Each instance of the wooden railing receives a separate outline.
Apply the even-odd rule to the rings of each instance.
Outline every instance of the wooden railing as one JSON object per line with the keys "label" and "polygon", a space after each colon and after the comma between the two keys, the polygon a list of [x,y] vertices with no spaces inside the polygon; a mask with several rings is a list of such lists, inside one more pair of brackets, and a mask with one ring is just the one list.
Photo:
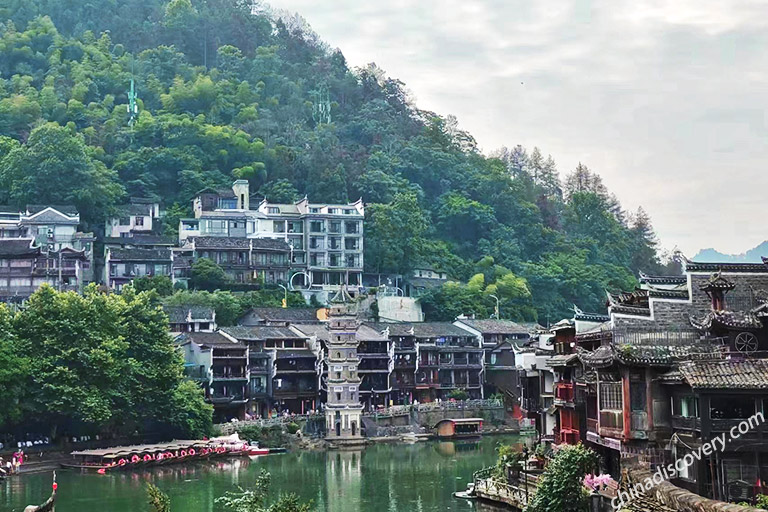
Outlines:
{"label": "wooden railing", "polygon": [[525,489],[500,481],[496,480],[491,477],[492,467],[477,471],[473,474],[474,492],[478,495],[484,498],[505,503],[521,510],[527,507],[529,499],[533,496],[532,490],[527,493]]}

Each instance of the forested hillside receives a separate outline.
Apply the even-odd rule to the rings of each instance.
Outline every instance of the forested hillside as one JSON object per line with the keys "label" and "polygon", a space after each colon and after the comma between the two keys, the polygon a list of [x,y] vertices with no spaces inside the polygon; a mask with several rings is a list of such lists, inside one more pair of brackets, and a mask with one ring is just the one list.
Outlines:
{"label": "forested hillside", "polygon": [[[438,266],[466,284],[445,286],[424,299],[425,309],[432,318],[448,317],[456,311],[489,314],[495,304],[492,294],[500,297],[503,316],[545,322],[567,315],[573,302],[587,310],[602,310],[606,289],[632,288],[637,270],[661,271],[649,218],[642,212],[627,214],[586,165],[560,176],[554,160],[535,148],[529,152],[510,141],[511,150],[500,150],[493,158],[480,154],[470,134],[458,130],[455,119],[419,109],[410,101],[404,84],[373,65],[351,70],[340,51],[329,48],[296,17],[277,17],[264,6],[241,0],[13,0],[0,11],[0,203],[75,203],[92,228],[127,196],[154,196],[162,199],[168,211],[167,229],[173,231],[179,216],[192,214],[188,205],[194,193],[204,187],[229,185],[234,178],[248,178],[253,191],[275,201],[290,201],[307,194],[313,202],[363,199],[367,202],[366,271],[407,273],[415,264]],[[133,76],[139,100],[139,114],[132,127],[129,121],[127,92]]]}

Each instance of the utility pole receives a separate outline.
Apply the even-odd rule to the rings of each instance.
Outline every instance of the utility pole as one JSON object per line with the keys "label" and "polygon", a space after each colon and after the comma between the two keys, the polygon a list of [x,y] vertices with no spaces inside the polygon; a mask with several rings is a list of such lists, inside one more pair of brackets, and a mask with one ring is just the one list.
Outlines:
{"label": "utility pole", "polygon": [[499,298],[495,295],[491,294],[489,297],[494,298],[496,302],[495,311],[495,317],[497,320],[500,319],[500,310],[499,306],[500,302]]}

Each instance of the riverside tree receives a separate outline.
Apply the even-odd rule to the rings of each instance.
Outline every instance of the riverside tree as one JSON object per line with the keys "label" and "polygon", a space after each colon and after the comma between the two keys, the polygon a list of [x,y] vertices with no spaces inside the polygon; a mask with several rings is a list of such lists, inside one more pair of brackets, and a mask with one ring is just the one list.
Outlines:
{"label": "riverside tree", "polygon": [[60,434],[99,433],[105,435],[124,435],[139,432],[161,432],[169,436],[201,436],[210,432],[212,407],[203,401],[202,389],[191,389],[183,379],[183,362],[170,337],[167,317],[158,306],[153,292],[136,293],[130,287],[121,294],[105,294],[92,285],[81,295],[71,292],[58,292],[45,284],[10,321],[16,357],[28,362],[20,365],[25,371],[21,381],[25,384],[14,398],[24,405],[21,418],[6,419],[6,424],[23,423],[28,429],[36,424],[49,426],[52,439]]}

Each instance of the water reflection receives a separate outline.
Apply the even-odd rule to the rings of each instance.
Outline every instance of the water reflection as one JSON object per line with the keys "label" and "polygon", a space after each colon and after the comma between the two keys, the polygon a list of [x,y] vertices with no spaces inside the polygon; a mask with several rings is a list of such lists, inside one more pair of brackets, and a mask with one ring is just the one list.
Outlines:
{"label": "water reflection", "polygon": [[[215,498],[239,487],[247,488],[254,483],[262,468],[272,473],[272,493],[296,493],[302,501],[313,501],[316,512],[387,512],[414,511],[427,512],[464,511],[497,512],[493,507],[453,498],[451,493],[465,488],[473,472],[494,462],[496,444],[515,442],[518,438],[498,436],[479,440],[417,443],[410,445],[373,445],[361,451],[305,452],[260,457],[252,461],[248,459],[218,460],[191,465],[159,467],[133,473],[129,472],[103,475],[65,471],[59,472],[59,508],[64,511],[91,512],[133,512],[146,510],[145,483],[150,480],[171,496],[173,509],[188,512],[221,512],[221,507],[215,504]],[[28,504],[41,502],[50,492],[50,474],[40,474],[0,482],[0,512],[20,511]]]}

